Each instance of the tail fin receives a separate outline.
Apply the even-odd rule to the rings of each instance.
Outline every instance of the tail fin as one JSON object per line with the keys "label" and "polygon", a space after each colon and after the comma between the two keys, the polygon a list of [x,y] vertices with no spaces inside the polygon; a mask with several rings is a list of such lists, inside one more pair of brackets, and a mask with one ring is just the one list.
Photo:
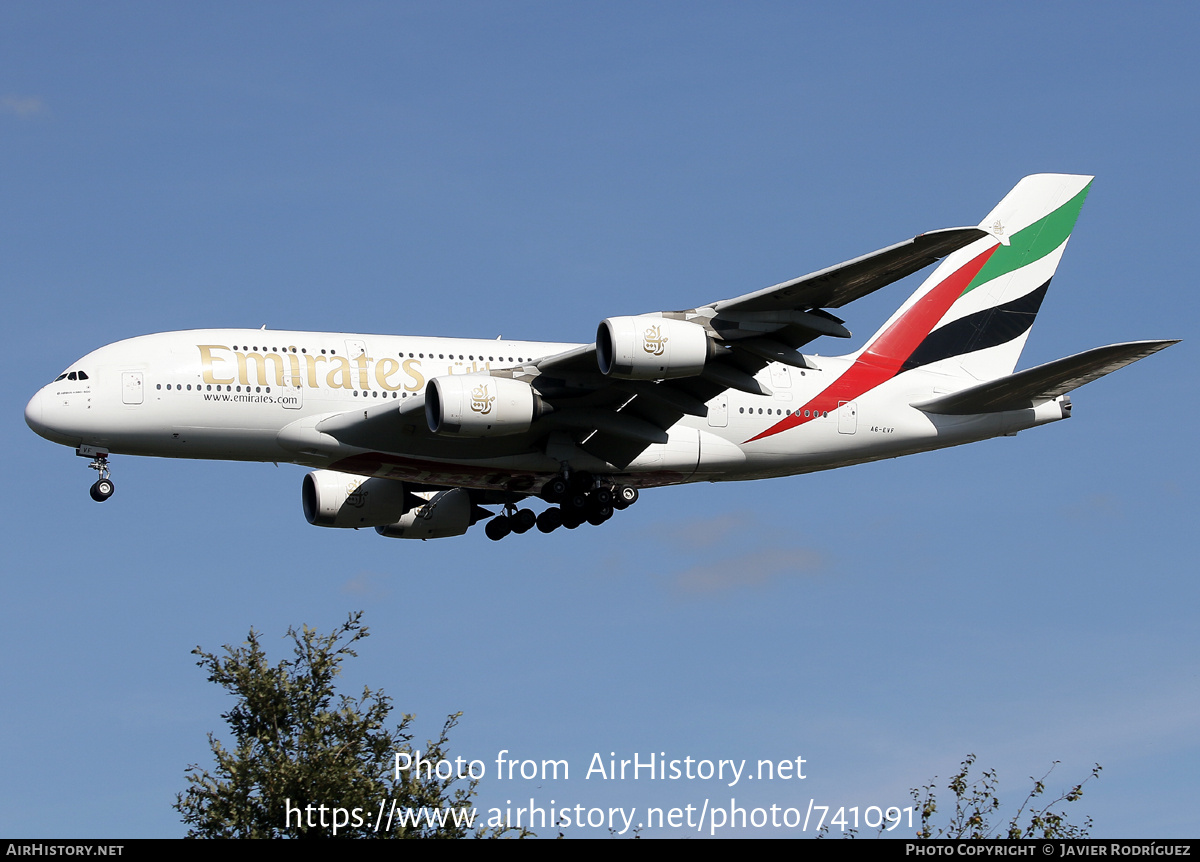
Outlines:
{"label": "tail fin", "polygon": [[948,256],[938,268],[872,338],[857,356],[859,360],[896,373],[937,363],[942,371],[984,382],[1012,373],[1091,185],[1091,176],[1042,174],[1024,177],[978,226],[990,234]]}

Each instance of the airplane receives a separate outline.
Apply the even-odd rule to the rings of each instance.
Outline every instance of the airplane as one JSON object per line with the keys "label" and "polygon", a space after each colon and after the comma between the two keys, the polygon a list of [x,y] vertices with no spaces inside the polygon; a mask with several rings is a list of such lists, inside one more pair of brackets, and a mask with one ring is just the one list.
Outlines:
{"label": "airplane", "polygon": [[[1091,176],[1040,173],[1023,178],[978,226],[937,230],[780,284],[682,311],[611,317],[601,321],[593,344],[234,329],[158,333],[119,341],[85,355],[32,397],[25,411],[26,423],[40,436],[75,449],[99,475],[89,494],[100,503],[113,494],[110,454],[293,463],[314,469],[302,479],[302,509],[309,524],[334,528],[372,528],[385,537],[427,539],[462,535],[483,519],[488,538],[603,523],[654,486],[791,476],[1005,436],[1071,416],[1070,391],[1172,345],[1178,340],[1133,341],[1101,347],[1014,373],[1014,368],[1092,183]],[[799,352],[818,337],[851,337],[836,309],[941,260],[930,276],[860,349],[842,357]],[[549,504],[539,514],[519,504],[535,497]]]}

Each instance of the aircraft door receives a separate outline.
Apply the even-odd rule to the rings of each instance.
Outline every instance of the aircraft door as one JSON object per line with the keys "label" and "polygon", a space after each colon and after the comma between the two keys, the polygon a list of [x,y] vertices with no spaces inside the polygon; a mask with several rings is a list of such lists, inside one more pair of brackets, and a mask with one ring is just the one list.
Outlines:
{"label": "aircraft door", "polygon": [[121,378],[122,386],[122,402],[127,405],[139,405],[143,403],[144,395],[143,376],[142,372],[122,372]]}
{"label": "aircraft door", "polygon": [[300,409],[303,405],[303,385],[300,371],[298,369],[286,371],[284,379],[285,384],[279,401],[285,409]]}
{"label": "aircraft door", "polygon": [[842,434],[855,434],[857,427],[857,411],[856,402],[852,401],[849,402],[841,401],[838,407],[838,432]]}
{"label": "aircraft door", "polygon": [[715,398],[708,402],[708,423],[710,427],[727,427],[728,423],[728,397],[727,393],[722,393]]}

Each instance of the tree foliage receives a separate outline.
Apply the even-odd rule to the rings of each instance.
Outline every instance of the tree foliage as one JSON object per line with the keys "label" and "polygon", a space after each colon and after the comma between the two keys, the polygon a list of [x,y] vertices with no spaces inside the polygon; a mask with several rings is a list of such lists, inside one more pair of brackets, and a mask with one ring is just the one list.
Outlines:
{"label": "tree foliage", "polygon": [[1082,797],[1084,784],[1099,777],[1102,768],[1097,763],[1088,778],[1052,799],[1045,799],[1046,781],[1057,765],[1057,760],[1040,779],[1032,778],[1034,785],[1014,815],[1007,819],[1000,814],[1001,804],[998,794],[998,778],[995,770],[985,770],[978,779],[970,780],[970,771],[976,759],[973,753],[960,764],[960,769],[946,785],[954,797],[954,806],[948,822],[938,827],[935,822],[939,810],[936,794],[937,788],[933,782],[910,791],[921,817],[918,838],[962,839],[1007,838],[1011,839],[1046,838],[1087,838],[1093,823],[1089,816],[1080,826],[1070,823],[1064,805],[1078,801]]}
{"label": "tree foliage", "polygon": [[[287,630],[293,645],[293,658],[270,665],[258,634],[253,628],[242,646],[225,645],[221,655],[193,649],[209,678],[236,698],[236,704],[223,715],[231,738],[229,748],[210,732],[208,739],[217,764],[211,773],[193,764],[187,770],[188,789],[177,796],[174,806],[189,827],[188,837],[330,837],[335,835],[333,809],[359,810],[359,823],[347,822],[336,828],[336,837],[464,837],[484,834],[449,818],[444,824],[411,826],[373,829],[383,802],[387,808],[441,810],[453,807],[470,808],[476,781],[405,770],[397,778],[394,761],[398,753],[414,754],[409,729],[414,717],[406,713],[392,730],[386,727],[393,701],[380,690],[364,688],[360,697],[335,694],[335,680],[346,657],[356,657],[355,645],[369,634],[358,612],[331,634],[320,634],[309,628]],[[438,739],[429,741],[420,755],[430,761],[448,760],[448,736],[462,713],[449,716]]]}

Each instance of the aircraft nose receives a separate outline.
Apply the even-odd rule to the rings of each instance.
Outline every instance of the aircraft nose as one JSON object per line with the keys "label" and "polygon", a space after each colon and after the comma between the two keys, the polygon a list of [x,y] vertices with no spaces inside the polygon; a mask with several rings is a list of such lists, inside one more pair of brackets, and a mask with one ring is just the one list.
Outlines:
{"label": "aircraft nose", "polygon": [[44,390],[39,390],[30,400],[25,409],[25,421],[32,430],[40,436],[47,437],[48,428],[44,420],[44,403],[45,399]]}
{"label": "aircraft nose", "polygon": [[25,409],[25,421],[30,428],[41,437],[63,445],[76,446],[80,445],[80,435],[70,416],[70,410],[59,401],[58,396],[52,391],[52,386],[47,386],[37,392],[30,400]]}
{"label": "aircraft nose", "polygon": [[74,431],[63,408],[56,409],[56,395],[48,390],[52,387],[44,387],[33,396],[25,408],[25,421],[30,428],[41,437],[63,445],[79,446],[79,434]]}

